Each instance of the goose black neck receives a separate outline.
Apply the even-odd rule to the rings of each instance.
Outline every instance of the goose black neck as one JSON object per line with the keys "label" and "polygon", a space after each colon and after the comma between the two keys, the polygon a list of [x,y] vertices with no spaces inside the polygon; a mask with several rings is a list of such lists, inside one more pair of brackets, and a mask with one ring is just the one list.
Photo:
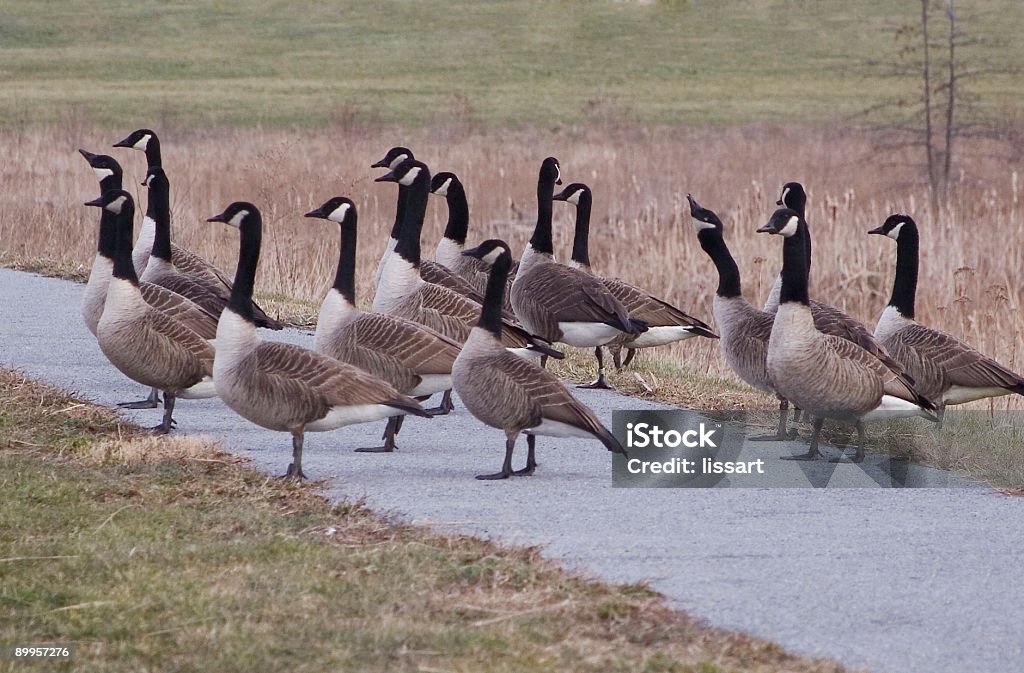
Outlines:
{"label": "goose black neck", "polygon": [[105,191],[117,190],[121,190],[123,187],[122,173],[114,172],[106,176],[99,181],[101,196]]}
{"label": "goose black neck", "polygon": [[400,233],[406,207],[409,188],[398,183],[398,195],[396,205],[396,211],[395,218],[390,235],[392,239],[397,241]]}
{"label": "goose black neck", "polygon": [[109,213],[113,216],[116,233],[116,239],[114,255],[113,276],[122,279],[138,284],[138,278],[132,261],[134,206],[130,201],[124,203],[120,213]]}
{"label": "goose black neck", "polygon": [[590,267],[589,252],[589,230],[591,211],[591,197],[583,192],[580,196],[576,209],[576,219],[574,233],[574,238],[571,259],[578,264],[586,267]]}
{"label": "goose black neck", "polygon": [[148,168],[158,168],[162,167],[162,162],[160,144],[158,137],[154,133],[146,144],[145,154],[147,158],[147,162]]}
{"label": "goose black neck", "polygon": [[553,254],[552,226],[553,196],[554,185],[549,179],[541,178],[538,182],[537,192],[538,210],[536,227],[530,240],[530,244],[534,251],[545,254]]}
{"label": "goose black neck", "polygon": [[418,268],[421,261],[420,238],[425,216],[429,191],[430,177],[423,168],[422,173],[412,184],[408,186],[405,206],[397,244],[395,250],[403,258]]}
{"label": "goose black neck", "polygon": [[448,219],[444,233],[444,237],[454,241],[461,246],[465,244],[468,232],[469,217],[468,203],[463,186],[453,179],[448,188],[446,199],[448,207]]}
{"label": "goose black neck", "polygon": [[897,239],[897,259],[895,276],[892,293],[889,305],[895,307],[903,317],[915,318],[916,290],[918,278],[919,252],[919,237],[917,228],[908,222],[903,224]]}
{"label": "goose black neck", "polygon": [[339,259],[333,287],[351,304],[355,305],[355,277],[357,237],[356,216],[350,213],[345,221],[340,224],[340,244]]}
{"label": "goose black neck", "polygon": [[503,327],[502,314],[505,288],[511,265],[511,259],[509,255],[501,254],[490,269],[480,318],[477,325],[486,330],[500,340]]}
{"label": "goose black neck", "polygon": [[809,268],[806,253],[808,248],[807,241],[808,235],[806,223],[800,218],[796,233],[784,239],[783,252],[782,285],[780,295],[780,304],[796,302],[809,306],[808,285]]}
{"label": "goose black neck", "polygon": [[[117,215],[103,208],[101,213],[97,252],[102,256],[113,261],[116,253],[117,237]],[[122,174],[114,173],[99,181],[101,189],[101,195],[106,191],[122,189]]]}
{"label": "goose black neck", "polygon": [[155,223],[155,235],[151,255],[171,263],[172,257],[170,231],[169,190],[165,180],[155,179],[150,181],[147,209],[147,216]]}
{"label": "goose black neck", "polygon": [[724,298],[741,297],[741,283],[738,267],[725,242],[721,231],[717,229],[704,229],[698,233],[698,239],[702,248],[712,260],[719,274],[719,284],[716,292],[717,296]]}
{"label": "goose black neck", "polygon": [[261,215],[257,212],[251,212],[240,227],[240,246],[239,259],[232,289],[228,304],[229,308],[246,320],[255,323],[252,298],[254,288],[255,276],[259,260],[262,232],[262,224]]}

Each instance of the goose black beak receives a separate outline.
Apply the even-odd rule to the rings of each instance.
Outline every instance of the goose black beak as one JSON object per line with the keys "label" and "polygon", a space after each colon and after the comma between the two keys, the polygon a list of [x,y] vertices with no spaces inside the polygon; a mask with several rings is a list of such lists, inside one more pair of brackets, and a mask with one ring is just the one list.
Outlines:
{"label": "goose black beak", "polygon": [[221,213],[206,219],[207,222],[212,222],[227,223],[228,221],[226,217],[226,213]]}
{"label": "goose black beak", "polygon": [[103,200],[102,196],[84,203],[85,206],[103,207]]}
{"label": "goose black beak", "polygon": [[473,257],[479,259],[481,257],[480,248],[478,245],[477,247],[466,249],[461,253],[464,256]]}
{"label": "goose black beak", "polygon": [[80,148],[78,151],[91,165],[92,162],[98,155],[85,150]]}
{"label": "goose black beak", "polygon": [[778,233],[776,229],[770,224],[766,224],[755,231],[758,233],[766,233],[773,234]]}
{"label": "goose black beak", "polygon": [[313,218],[326,219],[327,215],[323,211],[322,207],[306,213],[305,212],[304,217]]}
{"label": "goose black beak", "polygon": [[884,235],[887,233],[884,229],[884,225],[883,225],[868,231],[867,233],[870,234],[875,234]]}
{"label": "goose black beak", "polygon": [[556,201],[566,201],[568,196],[565,190],[553,195],[552,199]]}
{"label": "goose black beak", "polygon": [[555,183],[557,185],[562,185],[563,183],[562,179],[559,177],[557,177]]}
{"label": "goose black beak", "polygon": [[370,165],[371,168],[385,168],[389,165],[386,159],[382,159]]}
{"label": "goose black beak", "polygon": [[776,205],[779,206],[783,206],[783,202],[781,198],[776,201]]}
{"label": "goose black beak", "polygon": [[115,147],[126,148],[130,148],[134,145],[131,141],[131,136],[129,136],[116,143],[111,146]]}
{"label": "goose black beak", "polygon": [[375,182],[397,182],[398,180],[396,176],[393,171],[389,171],[389,172],[374,179]]}

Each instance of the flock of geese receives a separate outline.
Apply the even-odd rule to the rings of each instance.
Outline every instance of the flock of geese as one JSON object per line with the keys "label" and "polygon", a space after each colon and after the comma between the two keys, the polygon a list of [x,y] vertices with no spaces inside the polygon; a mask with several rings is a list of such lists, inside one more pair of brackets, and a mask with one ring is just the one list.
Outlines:
{"label": "flock of geese", "polygon": [[[742,380],[780,399],[778,431],[762,440],[792,438],[787,419],[790,404],[813,418],[810,451],[792,459],[817,460],[820,429],[826,417],[857,425],[859,443],[853,461],[864,459],[864,421],[897,416],[921,416],[940,423],[945,406],[1008,393],[1024,394],[1024,379],[956,338],[914,321],[918,257],[918,227],[908,215],[894,215],[873,232],[897,241],[897,268],[892,297],[873,333],[836,308],[808,299],[811,242],[805,216],[806,194],[799,183],[787,183],[770,221],[757,231],[783,237],[783,268],[763,311],[752,306],[742,297],[739,270],[725,243],[721,219],[687,195],[698,240],[718,270],[719,282],[712,309],[720,337],[710,326],[640,288],[596,274],[590,266],[588,244],[592,197],[588,186],[576,182],[561,189],[560,163],[552,156],[542,161],[537,184],[538,215],[534,232],[518,263],[505,242],[494,238],[467,249],[469,210],[464,186],[453,172],[432,173],[408,148],[394,147],[374,166],[388,171],[375,181],[397,183],[396,219],[375,276],[376,290],[371,312],[358,309],[354,300],[358,211],[351,199],[336,195],[305,216],[335,223],[340,228],[340,249],[334,281],[321,306],[312,349],[260,339],[257,328],[283,328],[252,300],[263,230],[260,210],[250,202],[236,202],[209,219],[239,230],[239,256],[233,281],[197,255],[172,243],[168,179],[162,168],[159,139],[151,129],[140,129],[114,145],[146,153],[148,202],[140,234],[133,246],[135,202],[122,185],[122,169],[113,157],[80,150],[100,181],[100,197],[85,204],[101,208],[97,252],[83,299],[81,314],[105,356],[127,377],[152,389],[147,399],[121,406],[157,408],[161,394],[165,413],[157,432],[171,431],[176,398],[220,397],[232,410],[255,424],[292,435],[293,458],[285,476],[303,478],[302,455],[305,433],[330,430],[352,424],[386,420],[382,445],[358,451],[391,452],[406,415],[429,417],[450,413],[452,388],[477,420],[506,432],[506,451],[501,471],[477,478],[498,479],[534,473],[536,435],[596,438],[611,452],[626,453],[614,436],[545,366],[548,357],[563,358],[555,344],[594,349],[598,378],[586,387],[605,388],[603,348],[611,349],[616,366],[627,366],[636,350],[696,337],[718,338],[726,360]],[[430,193],[445,198],[449,217],[433,262],[421,258],[421,232]],[[575,205],[577,225],[569,264],[555,261],[551,221],[555,200]],[[511,469],[518,435],[527,435],[528,455],[523,469]],[[443,392],[440,406],[427,410],[420,403]]]}

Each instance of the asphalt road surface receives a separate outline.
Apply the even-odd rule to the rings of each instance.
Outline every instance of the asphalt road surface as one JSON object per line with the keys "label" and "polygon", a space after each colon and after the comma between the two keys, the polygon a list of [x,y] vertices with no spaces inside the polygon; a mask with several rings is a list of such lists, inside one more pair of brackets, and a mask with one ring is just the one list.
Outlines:
{"label": "asphalt road surface", "polygon": [[[1016,673],[1024,669],[1024,502],[928,468],[911,467],[904,480],[938,488],[787,488],[627,489],[611,487],[610,456],[598,442],[539,438],[537,475],[500,482],[479,482],[472,476],[499,469],[503,454],[503,434],[477,423],[457,401],[457,412],[445,418],[407,420],[394,455],[356,454],[351,449],[378,443],[383,423],[307,435],[304,468],[309,477],[329,480],[330,497],[340,500],[366,499],[371,508],[414,522],[520,544],[541,545],[547,556],[603,579],[618,582],[647,581],[677,605],[715,625],[770,638],[795,651],[884,672]],[[0,365],[17,368],[104,405],[141,397],[145,391],[108,364],[78,315],[82,285],[0,269]],[[176,409],[178,432],[210,435],[272,474],[283,474],[290,458],[290,437],[255,427],[215,400],[180,400]],[[851,465],[818,466],[831,486],[875,486],[886,483],[892,465],[882,457],[869,455],[867,470]],[[762,458],[781,482],[804,483],[800,464],[777,460],[780,453],[805,451],[806,445],[744,444],[743,459]],[[610,425],[612,410],[661,407],[607,392],[576,391]],[[264,338],[311,344],[308,333],[262,331]],[[160,410],[129,412],[125,415],[148,426],[160,422]],[[526,457],[517,452],[516,468]]]}

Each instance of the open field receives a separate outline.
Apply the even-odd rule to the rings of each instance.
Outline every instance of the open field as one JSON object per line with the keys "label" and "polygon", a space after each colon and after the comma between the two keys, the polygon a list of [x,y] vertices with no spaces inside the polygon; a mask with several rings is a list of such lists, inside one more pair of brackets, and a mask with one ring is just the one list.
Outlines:
{"label": "open field", "polygon": [[[561,570],[531,549],[517,549],[389,522],[353,502],[331,506],[311,489],[269,478],[199,438],[148,438],[110,412],[4,370],[0,372],[0,457],[5,497],[0,502],[0,569],[0,643],[77,642],[76,660],[51,670],[125,671],[158,670],[271,671],[287,658],[290,670],[429,671],[671,671],[840,672],[836,664],[789,655],[769,642],[712,629],[668,607],[644,585],[605,585]],[[24,662],[0,662],[1,671],[21,671]]]}
{"label": "open field", "polygon": [[[70,1],[56,3],[8,0],[0,13],[0,126],[58,120],[70,112],[100,123],[127,126],[211,125],[320,126],[341,118],[419,125],[458,119],[490,126],[555,126],[611,117],[658,124],[721,124],[804,121],[827,123],[891,99],[912,97],[919,88],[914,78],[888,78],[904,44],[894,38],[895,28],[917,19],[918,2],[743,0],[736,2],[643,1],[555,2],[386,1],[365,3],[202,0],[198,2]],[[997,71],[969,85],[978,98],[977,115],[1021,118],[1021,79],[1005,72],[1024,63],[1024,44],[1017,38],[1024,25],[1024,5],[1014,0],[976,0],[958,4],[961,28],[978,40],[961,51],[968,65]]]}

